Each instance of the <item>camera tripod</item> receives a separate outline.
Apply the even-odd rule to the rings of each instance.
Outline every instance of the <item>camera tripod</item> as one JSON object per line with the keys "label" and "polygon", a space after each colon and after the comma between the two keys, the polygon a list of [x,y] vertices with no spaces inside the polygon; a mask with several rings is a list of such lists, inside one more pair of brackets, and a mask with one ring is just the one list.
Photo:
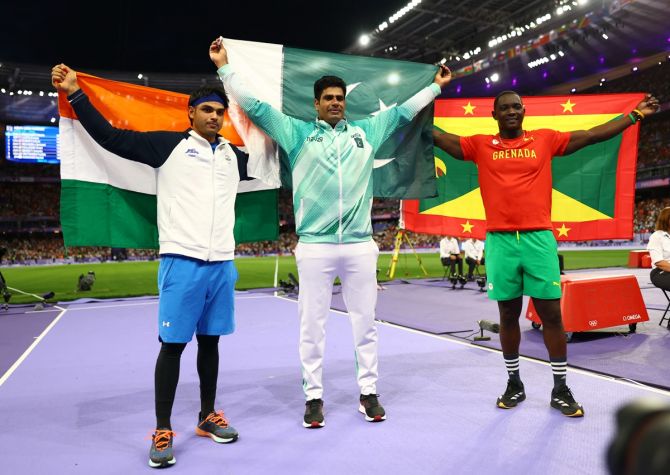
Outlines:
{"label": "camera tripod", "polygon": [[395,239],[394,251],[392,257],[389,268],[387,272],[387,276],[388,276],[390,280],[394,278],[398,260],[401,246],[403,245],[403,239],[411,249],[418,262],[419,265],[425,276],[428,276],[428,273],[423,265],[420,257],[416,251],[409,238],[408,238],[406,230],[402,229],[398,229]]}

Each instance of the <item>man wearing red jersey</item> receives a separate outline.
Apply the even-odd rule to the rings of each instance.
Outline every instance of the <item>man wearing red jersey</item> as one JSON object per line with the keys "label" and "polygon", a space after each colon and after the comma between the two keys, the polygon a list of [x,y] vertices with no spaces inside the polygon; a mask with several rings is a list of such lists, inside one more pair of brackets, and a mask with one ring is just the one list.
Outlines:
{"label": "man wearing red jersey", "polygon": [[567,348],[560,307],[561,288],[557,244],[552,231],[551,214],[552,181],[551,160],[554,156],[569,155],[586,146],[608,140],[659,109],[658,101],[649,95],[629,114],[588,130],[563,132],[547,129],[527,131],[522,128],[525,110],[521,97],[514,91],[503,91],[495,98],[492,115],[498,124],[499,134],[462,137],[446,132],[434,132],[434,144],[457,159],[473,161],[478,166],[480,188],[487,220],[487,233],[486,237],[488,296],[498,302],[500,317],[500,338],[506,367],[509,377],[505,392],[497,400],[497,406],[504,409],[513,408],[526,397],[519,371],[520,318],[523,294],[531,297],[544,328],[543,335],[550,359],[554,381],[550,405],[568,417],[582,417],[585,410],[574,398],[566,382]]}

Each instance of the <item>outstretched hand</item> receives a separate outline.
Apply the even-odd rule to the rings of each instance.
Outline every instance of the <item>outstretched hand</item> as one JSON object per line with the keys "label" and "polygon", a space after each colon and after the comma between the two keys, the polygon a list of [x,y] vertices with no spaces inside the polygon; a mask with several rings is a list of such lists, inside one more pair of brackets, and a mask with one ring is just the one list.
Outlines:
{"label": "outstretched hand", "polygon": [[70,95],[80,89],[78,84],[76,72],[62,63],[57,65],[52,68],[51,75],[52,85],[58,90]]}
{"label": "outstretched hand", "polygon": [[450,82],[452,78],[452,74],[449,68],[444,65],[440,65],[438,70],[435,76],[434,81],[441,89],[445,87]]}
{"label": "outstretched hand", "polygon": [[660,105],[658,100],[650,94],[647,94],[646,98],[637,105],[636,109],[646,116],[655,113],[660,109]]}
{"label": "outstretched hand", "polygon": [[227,52],[223,44],[223,38],[220,36],[212,42],[209,49],[209,54],[210,58],[213,62],[216,65],[217,69],[229,63],[228,62]]}

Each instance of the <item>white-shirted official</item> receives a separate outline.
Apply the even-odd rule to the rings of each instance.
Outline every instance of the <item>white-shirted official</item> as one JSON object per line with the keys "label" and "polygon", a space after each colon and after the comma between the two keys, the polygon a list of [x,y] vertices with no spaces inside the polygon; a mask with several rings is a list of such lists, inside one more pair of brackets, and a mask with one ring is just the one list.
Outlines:
{"label": "white-shirted official", "polygon": [[659,214],[656,224],[656,230],[650,237],[647,247],[651,258],[652,268],[650,275],[651,280],[654,285],[665,290],[670,290],[670,207],[665,207]]}
{"label": "white-shirted official", "polygon": [[484,243],[480,240],[471,237],[462,244],[465,260],[468,265],[467,279],[472,280],[473,278],[473,272],[477,265],[484,264]]}
{"label": "white-shirted official", "polygon": [[455,274],[455,266],[458,265],[458,275],[463,275],[463,267],[461,255],[461,252],[458,241],[455,237],[449,236],[445,236],[440,242],[440,258],[443,266],[450,266],[450,275]]}

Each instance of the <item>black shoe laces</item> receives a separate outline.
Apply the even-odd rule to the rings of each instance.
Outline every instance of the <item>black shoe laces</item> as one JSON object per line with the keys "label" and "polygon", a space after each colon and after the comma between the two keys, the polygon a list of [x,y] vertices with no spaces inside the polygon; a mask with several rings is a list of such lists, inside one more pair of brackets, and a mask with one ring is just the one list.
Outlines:
{"label": "black shoe laces", "polygon": [[570,404],[572,404],[576,402],[570,388],[566,387],[565,388],[560,390],[555,393],[555,397],[561,399]]}

